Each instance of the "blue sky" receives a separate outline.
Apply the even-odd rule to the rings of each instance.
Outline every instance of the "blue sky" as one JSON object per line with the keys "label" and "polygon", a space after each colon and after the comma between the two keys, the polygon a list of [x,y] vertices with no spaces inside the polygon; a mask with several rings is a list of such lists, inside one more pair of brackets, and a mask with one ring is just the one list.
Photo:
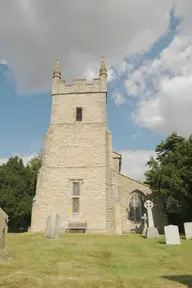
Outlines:
{"label": "blue sky", "polygon": [[7,74],[8,68],[1,64],[0,75],[0,130],[2,134],[0,146],[0,157],[5,158],[10,157],[13,153],[17,153],[21,155],[29,155],[39,151],[43,146],[43,137],[46,132],[48,128],[50,115],[51,101],[51,97],[49,93],[38,94],[30,95],[18,95],[14,86],[11,82],[7,80]]}
{"label": "blue sky", "polygon": [[[57,57],[60,55],[63,78],[68,79],[84,77],[92,70],[94,77],[98,77],[100,56],[104,54],[111,76],[108,87],[108,124],[113,136],[113,146],[115,151],[123,152],[124,169],[125,173],[135,177],[141,177],[146,162],[150,155],[154,155],[154,150],[157,144],[169,134],[175,131],[187,137],[191,132],[190,119],[192,104],[190,95],[192,79],[192,38],[190,33],[191,17],[189,12],[191,3],[187,0],[181,1],[170,0],[165,3],[148,0],[149,8],[143,2],[138,5],[135,1],[113,3],[113,10],[104,10],[100,16],[100,3],[94,4],[96,9],[76,11],[76,6],[70,5],[70,15],[66,14],[62,9],[63,1],[57,0],[59,9],[51,8],[52,2],[48,0],[49,4],[43,0],[41,5],[37,3],[32,6],[32,2],[28,1],[26,6],[19,1],[13,12],[8,4],[4,6],[5,11],[0,12],[0,16],[9,15],[13,20],[10,27],[5,27],[0,23],[0,93],[0,129],[1,133],[0,150],[0,159],[4,159],[16,154],[26,157],[39,152],[43,147],[43,138],[49,126],[51,105],[51,96],[49,92],[51,85],[51,76]],[[77,20],[69,26],[67,24],[73,16],[73,12]],[[87,24],[89,13],[91,13],[92,21]],[[145,16],[143,12],[144,8],[148,11]],[[107,0],[106,5],[112,5]],[[111,11],[116,11],[115,16]],[[87,1],[83,0],[84,5]],[[53,19],[50,18],[51,12]]]}

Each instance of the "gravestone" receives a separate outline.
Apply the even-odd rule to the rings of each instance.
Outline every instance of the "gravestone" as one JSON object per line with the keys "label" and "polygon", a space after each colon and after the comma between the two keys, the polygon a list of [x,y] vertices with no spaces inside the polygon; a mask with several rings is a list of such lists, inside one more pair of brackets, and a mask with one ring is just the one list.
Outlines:
{"label": "gravestone", "polygon": [[147,230],[148,226],[147,225],[147,220],[148,218],[145,212],[144,215],[142,217],[144,224],[144,228],[142,234],[145,235],[146,235]]}
{"label": "gravestone", "polygon": [[7,230],[8,216],[1,207],[0,209],[0,249],[5,249],[5,234]]}
{"label": "gravestone", "polygon": [[48,216],[47,219],[46,223],[45,236],[47,238],[53,239],[58,237],[60,228],[60,218],[58,214],[53,213],[53,214]]}
{"label": "gravestone", "polygon": [[179,245],[180,243],[180,238],[178,226],[174,225],[169,225],[164,227],[166,242],[166,244],[175,245]]}
{"label": "gravestone", "polygon": [[185,234],[186,240],[191,239],[192,239],[192,222],[185,222],[184,225]]}
{"label": "gravestone", "polygon": [[155,238],[159,237],[159,233],[157,229],[154,225],[153,215],[152,210],[153,206],[154,206],[152,201],[148,200],[144,203],[144,207],[147,209],[148,219],[148,229],[147,227],[145,237],[148,238]]}
{"label": "gravestone", "polygon": [[6,253],[5,240],[5,235],[7,228],[8,219],[8,215],[4,212],[2,208],[0,208],[0,264],[5,264],[9,260],[9,256],[7,252]]}

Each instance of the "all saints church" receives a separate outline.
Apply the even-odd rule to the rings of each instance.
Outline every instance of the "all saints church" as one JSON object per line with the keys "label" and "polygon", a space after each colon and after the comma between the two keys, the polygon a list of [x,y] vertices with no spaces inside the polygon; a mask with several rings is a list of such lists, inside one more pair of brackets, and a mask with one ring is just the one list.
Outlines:
{"label": "all saints church", "polygon": [[[133,232],[141,225],[144,211],[144,202],[151,193],[149,187],[133,179],[121,174],[121,167],[122,159],[121,154],[113,150],[112,143],[112,134],[108,127],[107,118],[107,68],[104,60],[102,56],[99,77],[93,80],[91,84],[86,82],[86,79],[74,79],[71,84],[67,84],[66,81],[61,79],[61,74],[60,61],[58,60],[53,73],[52,84],[52,102],[50,124],[47,132],[44,138],[43,162],[38,177],[36,191],[36,195],[33,200],[31,226],[30,231],[35,232],[44,231],[47,217],[53,213],[57,213],[60,218],[60,230],[64,232],[68,230],[69,226],[79,224],[86,225],[86,231],[92,233],[112,233],[119,234]],[[157,203],[154,209],[156,227],[161,231],[160,210]]]}

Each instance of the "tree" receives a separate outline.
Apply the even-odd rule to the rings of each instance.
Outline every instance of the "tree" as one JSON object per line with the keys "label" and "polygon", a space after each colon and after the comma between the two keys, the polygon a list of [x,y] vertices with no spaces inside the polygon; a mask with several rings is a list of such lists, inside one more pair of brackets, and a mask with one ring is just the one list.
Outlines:
{"label": "tree", "polygon": [[27,231],[29,225],[31,221],[31,215],[32,201],[35,195],[37,175],[42,163],[42,152],[29,162],[27,166],[24,166],[22,159],[18,157],[13,157],[9,158],[8,162],[0,166],[0,205],[5,211],[9,217],[9,231],[14,232]]}
{"label": "tree", "polygon": [[31,159],[28,164],[35,173],[38,174],[39,171],[42,165],[42,161],[43,153],[41,150],[40,153],[36,156]]}
{"label": "tree", "polygon": [[42,161],[43,153],[41,150],[40,153],[36,156],[31,159],[28,164],[27,167],[29,170],[31,174],[31,185],[29,190],[30,195],[35,196],[36,187],[37,183],[37,177],[39,172],[42,165]]}
{"label": "tree", "polygon": [[148,170],[145,174],[146,178],[145,184],[146,182],[155,194],[157,194],[164,201],[165,205],[165,209],[167,213],[175,213],[179,214],[181,219],[186,220],[192,217],[191,213],[192,207],[192,143],[191,138],[187,139],[177,135],[176,133],[172,133],[166,140],[161,142],[156,148],[156,157],[151,157],[149,161],[147,162]]}
{"label": "tree", "polygon": [[29,209],[30,203],[30,197],[28,193],[28,189],[30,184],[30,180],[26,172],[27,172],[23,163],[22,159],[15,157],[11,157],[6,164],[0,165],[0,205],[6,212],[9,216],[9,223],[10,231],[16,231],[20,228],[27,225],[30,213]]}

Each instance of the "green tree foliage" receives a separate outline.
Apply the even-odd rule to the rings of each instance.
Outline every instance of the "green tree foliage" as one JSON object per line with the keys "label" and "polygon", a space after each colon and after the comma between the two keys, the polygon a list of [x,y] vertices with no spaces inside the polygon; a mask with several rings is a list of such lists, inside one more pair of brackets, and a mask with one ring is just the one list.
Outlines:
{"label": "green tree foliage", "polygon": [[41,151],[37,156],[32,158],[29,162],[27,167],[29,170],[31,174],[31,184],[30,188],[29,193],[34,196],[35,194],[37,180],[37,176],[42,165],[42,160],[43,152]]}
{"label": "green tree foliage", "polygon": [[40,153],[37,157],[33,158],[28,164],[27,166],[24,165],[22,160],[18,157],[13,157],[9,158],[8,162],[0,166],[0,207],[2,207],[9,216],[9,231],[15,232],[22,231],[26,231],[30,224],[31,218],[31,212],[32,200],[35,194],[36,186],[37,174],[41,166],[42,154]]}
{"label": "green tree foliage", "polygon": [[41,151],[37,156],[32,158],[29,162],[28,164],[31,168],[36,174],[38,173],[42,165],[42,160],[43,152]]}
{"label": "green tree foliage", "polygon": [[146,178],[145,183],[149,184],[150,187],[154,193],[161,197],[166,205],[166,212],[171,213],[179,213],[183,219],[187,219],[192,216],[191,214],[192,208],[192,141],[191,136],[188,140],[180,136],[173,132],[166,140],[161,142],[156,148],[156,157],[151,157],[149,161],[147,162],[148,170],[145,174]]}

